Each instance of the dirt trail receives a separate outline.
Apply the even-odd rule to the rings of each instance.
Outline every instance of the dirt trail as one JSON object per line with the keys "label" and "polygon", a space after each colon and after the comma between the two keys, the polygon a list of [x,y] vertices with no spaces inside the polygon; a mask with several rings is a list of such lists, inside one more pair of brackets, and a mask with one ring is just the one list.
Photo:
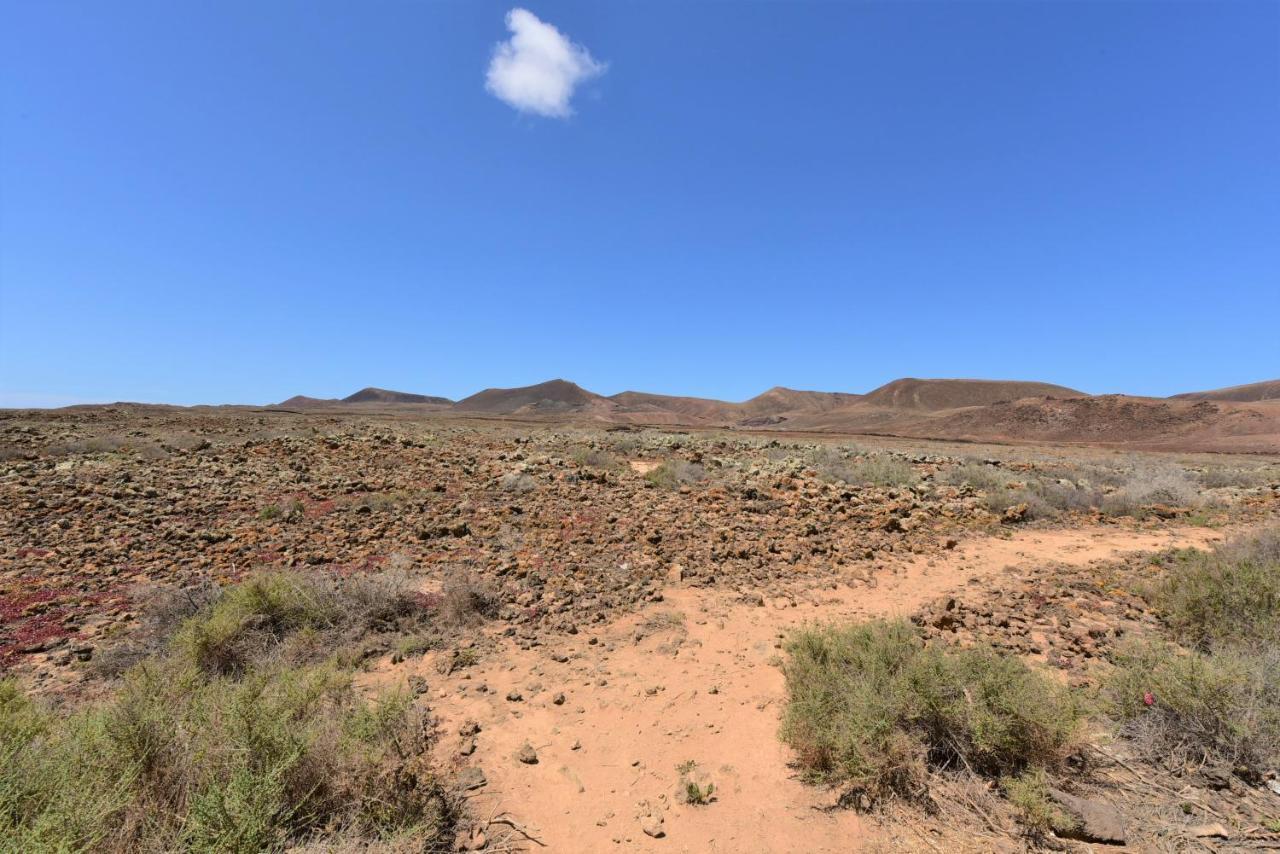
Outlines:
{"label": "dirt trail", "polygon": [[[840,586],[795,598],[766,598],[763,607],[726,591],[673,586],[663,601],[600,627],[540,648],[521,650],[509,642],[468,669],[441,677],[432,656],[395,665],[385,662],[368,677],[371,684],[394,684],[419,675],[430,685],[425,699],[442,722],[442,751],[452,764],[481,766],[489,782],[471,801],[476,813],[509,812],[550,852],[664,851],[675,852],[831,852],[855,850],[869,836],[855,812],[821,809],[832,802],[831,794],[800,782],[776,733],[785,684],[775,661],[784,632],[806,622],[909,613],[934,598],[997,575],[1019,563],[1054,561],[1073,565],[1172,546],[1204,546],[1220,535],[1202,528],[1145,531],[1096,529],[1018,532],[1009,538],[980,538],[964,542],[943,556],[906,561],[877,576],[877,585]],[[678,765],[692,760],[715,781],[716,801],[703,807],[677,802]],[[637,817],[646,803],[664,816],[664,839],[646,836]],[[473,756],[459,756],[459,726],[470,719],[480,724]],[[537,750],[537,764],[524,764],[514,757],[527,740]]]}

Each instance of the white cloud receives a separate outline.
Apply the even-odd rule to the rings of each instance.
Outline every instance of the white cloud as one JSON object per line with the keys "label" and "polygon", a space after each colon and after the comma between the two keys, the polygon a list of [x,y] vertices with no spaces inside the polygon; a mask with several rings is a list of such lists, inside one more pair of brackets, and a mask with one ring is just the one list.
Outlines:
{"label": "white cloud", "polygon": [[514,8],[506,15],[506,24],[512,35],[508,40],[497,44],[487,72],[486,90],[517,110],[552,117],[564,118],[572,114],[570,101],[578,84],[603,73],[607,66],[593,59],[585,47],[572,42],[554,26],[540,20],[532,13],[522,8]]}

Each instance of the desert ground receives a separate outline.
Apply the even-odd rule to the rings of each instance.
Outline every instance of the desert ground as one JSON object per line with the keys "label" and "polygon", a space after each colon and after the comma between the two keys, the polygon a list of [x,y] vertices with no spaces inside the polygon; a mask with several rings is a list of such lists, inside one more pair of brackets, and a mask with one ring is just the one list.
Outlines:
{"label": "desert ground", "polygon": [[[643,424],[455,410],[429,400],[407,411],[373,394],[356,406],[199,409],[123,406],[0,412],[0,751],[0,850],[680,851],[685,852],[1256,850],[1280,848],[1280,658],[1280,453],[1204,453],[1202,430],[1181,450],[1138,450],[1112,442],[962,441],[791,430],[789,424]],[[870,664],[889,639],[925,663]],[[848,698],[880,678],[904,699]],[[283,717],[246,723],[244,698]],[[812,410],[808,426],[845,406],[839,399]],[[59,780],[69,762],[79,787]]]}

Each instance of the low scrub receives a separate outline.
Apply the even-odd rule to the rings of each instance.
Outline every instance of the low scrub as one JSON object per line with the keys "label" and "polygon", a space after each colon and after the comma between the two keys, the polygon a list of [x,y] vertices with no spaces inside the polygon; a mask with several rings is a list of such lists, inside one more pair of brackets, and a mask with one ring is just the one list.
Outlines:
{"label": "low scrub", "polygon": [[368,702],[358,697],[345,676],[328,668],[274,669],[241,679],[209,678],[169,662],[147,664],[131,672],[119,692],[103,706],[61,717],[24,698],[12,683],[0,683],[0,836],[9,851],[266,851],[336,832],[372,839],[411,834],[430,840],[442,840],[452,821],[454,806],[425,762],[425,729],[403,696]]}
{"label": "low scrub", "polygon": [[286,499],[265,506],[259,511],[258,518],[263,521],[273,521],[294,522],[303,519],[305,515],[305,506],[301,500],[295,497]]}
{"label": "low scrub", "polygon": [[574,449],[572,457],[577,464],[581,466],[611,471],[617,471],[624,467],[621,461],[607,450],[582,446]]}
{"label": "low scrub", "polygon": [[93,670],[101,677],[115,677],[147,658],[169,652],[202,673],[234,677],[276,662],[292,665],[313,664],[336,654],[351,662],[358,658],[362,639],[371,634],[402,636],[435,637],[434,644],[442,644],[446,634],[472,622],[478,614],[491,615],[495,604],[486,600],[478,608],[472,590],[432,596],[416,593],[405,573],[392,570],[343,578],[324,573],[268,572],[250,576],[238,584],[222,588],[210,585],[183,591],[145,591],[153,601],[130,638],[96,655]]}
{"label": "low scrub", "polygon": [[240,673],[286,638],[303,630],[316,631],[334,626],[343,616],[335,596],[317,584],[295,574],[277,573],[257,576],[227,589],[205,614],[192,617],[182,625],[175,640],[178,650],[198,669],[211,673],[230,674]]}
{"label": "low scrub", "polygon": [[119,687],[103,703],[66,714],[56,713],[23,696],[12,681],[0,684],[0,851],[195,851],[254,852],[338,840],[410,839],[415,850],[428,850],[449,840],[457,806],[427,762],[429,727],[404,694],[366,700],[353,688],[349,671],[330,660],[314,663],[332,650],[330,631],[360,632],[401,620],[408,606],[386,579],[348,581],[340,586],[282,574],[256,577],[226,590],[183,622],[172,642],[126,672]]}
{"label": "low scrub", "polygon": [[1180,507],[1195,507],[1200,505],[1200,489],[1183,468],[1173,466],[1141,466],[1134,469],[1116,490],[1106,495],[1101,510],[1108,515],[1144,517],[1154,505],[1164,505]]}
{"label": "low scrub", "polygon": [[924,794],[930,769],[966,769],[988,777],[1016,776],[1031,768],[1055,767],[1073,748],[1082,713],[1073,695],[1017,659],[983,648],[954,650],[925,645],[915,627],[902,620],[801,630],[788,641],[784,668],[789,696],[780,733],[795,752],[810,778],[847,786],[874,801],[890,795],[917,796]]}
{"label": "low scrub", "polygon": [[706,471],[702,465],[679,459],[670,459],[643,475],[647,481],[656,487],[664,489],[674,489],[680,486],[693,484],[706,479]]}
{"label": "low scrub", "polygon": [[1016,476],[998,467],[974,462],[969,462],[943,473],[940,479],[942,483],[969,487],[982,493],[982,506],[990,512],[999,514],[1009,507],[1023,504],[1027,505],[1026,519],[1053,519],[1064,513],[1091,511],[1101,506],[1104,500],[1100,491],[1085,484],[1065,477],[1036,477],[1030,474]]}
{"label": "low scrub", "polygon": [[1050,792],[1050,781],[1042,768],[1033,768],[1015,777],[1007,777],[1001,781],[1001,786],[1007,799],[1016,811],[1020,822],[1033,838],[1047,838],[1049,831],[1063,835],[1077,828],[1079,822],[1056,804]]}
{"label": "low scrub", "polygon": [[1016,480],[1007,472],[999,467],[975,461],[969,461],[946,471],[938,477],[941,483],[957,486],[967,486],[975,490],[991,494],[1001,494],[1008,491],[1010,484]]}
{"label": "low scrub", "polygon": [[1186,551],[1174,554],[1165,577],[1148,591],[1171,635],[1180,645],[1155,639],[1129,645],[1115,657],[1116,668],[1107,687],[1107,695],[1127,734],[1152,757],[1226,762],[1244,776],[1253,778],[1280,765],[1280,528],[1230,541],[1211,553]]}
{"label": "low scrub", "polygon": [[1117,665],[1105,692],[1123,726],[1123,731],[1152,760],[1224,762],[1248,778],[1256,778],[1265,771],[1280,766],[1280,649],[1275,646],[1258,651],[1224,648],[1209,653],[1184,649],[1155,640],[1128,646],[1116,658]]}
{"label": "low scrub", "polygon": [[1225,644],[1257,647],[1280,644],[1280,528],[1234,540],[1210,553],[1190,550],[1176,554],[1170,571],[1154,589],[1152,597],[1178,641],[1203,650],[1218,648]]}
{"label": "low scrub", "polygon": [[1248,489],[1266,485],[1269,481],[1268,473],[1263,469],[1257,468],[1233,468],[1217,466],[1211,466],[1196,474],[1196,479],[1202,487],[1213,489],[1228,488],[1239,488]]}
{"label": "low scrub", "polygon": [[837,457],[828,457],[815,464],[820,475],[829,480],[836,480],[853,485],[870,485],[886,487],[904,487],[915,483],[918,479],[918,475],[909,463],[889,454],[874,453],[848,460]]}

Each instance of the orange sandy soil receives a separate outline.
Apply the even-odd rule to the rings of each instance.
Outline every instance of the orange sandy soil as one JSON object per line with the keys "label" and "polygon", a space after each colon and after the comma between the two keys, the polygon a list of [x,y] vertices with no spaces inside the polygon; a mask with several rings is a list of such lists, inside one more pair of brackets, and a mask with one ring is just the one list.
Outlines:
{"label": "orange sandy soil", "polygon": [[[1007,537],[974,537],[939,557],[911,556],[891,565],[875,585],[836,586],[816,592],[749,603],[729,591],[670,585],[659,602],[552,645],[525,650],[500,635],[476,665],[442,677],[436,652],[395,665],[385,658],[360,679],[369,689],[406,685],[413,676],[429,685],[423,697],[442,726],[441,759],[450,767],[480,766],[489,783],[472,794],[471,808],[478,816],[509,814],[545,847],[527,842],[529,849],[556,852],[642,851],[697,852],[846,852],[908,832],[833,806],[835,793],[802,782],[777,734],[785,682],[777,663],[783,635],[804,623],[908,614],[934,599],[999,577],[1012,566],[1049,562],[1075,566],[1168,547],[1204,547],[1222,535],[1206,528],[1172,528],[1148,531],[1091,529],[1017,532]],[[692,759],[716,786],[714,802],[696,807],[678,801],[678,765]],[[468,720],[480,724],[473,755],[461,756],[459,728]],[[638,816],[651,809],[663,815],[663,839],[643,833]],[[526,741],[537,750],[537,764],[525,764],[514,757]]]}

